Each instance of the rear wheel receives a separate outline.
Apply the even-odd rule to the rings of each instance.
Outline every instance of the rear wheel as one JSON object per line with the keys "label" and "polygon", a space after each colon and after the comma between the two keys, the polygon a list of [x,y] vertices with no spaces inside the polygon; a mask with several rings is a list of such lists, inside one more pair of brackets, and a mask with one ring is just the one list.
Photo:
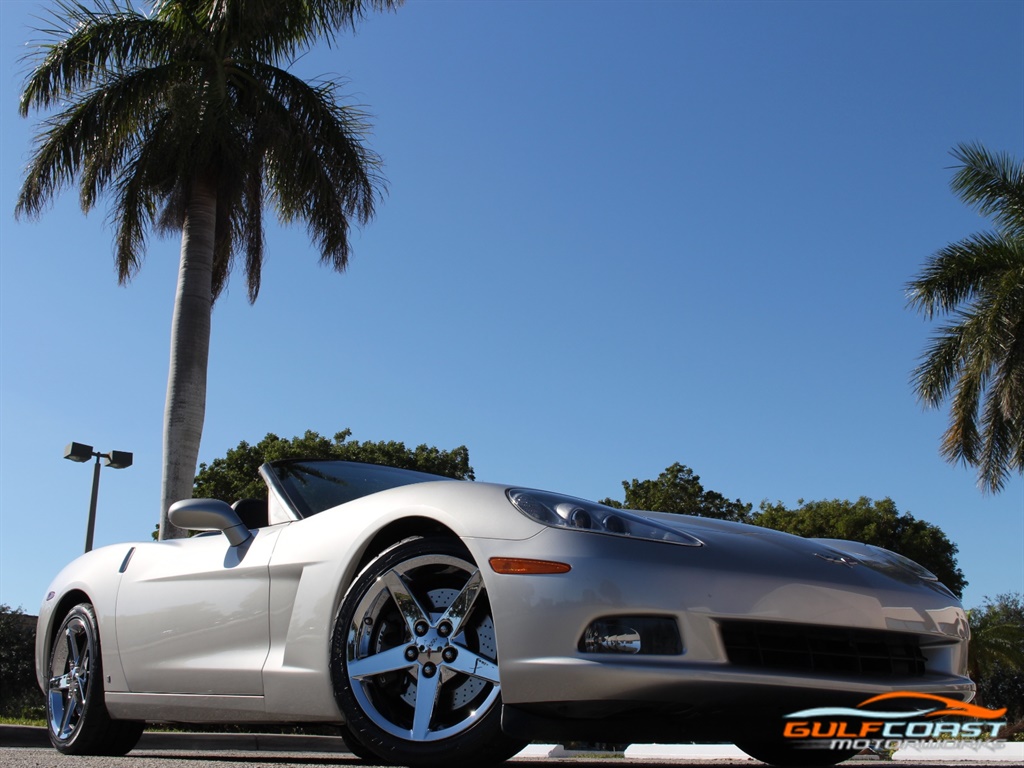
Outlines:
{"label": "rear wheel", "polygon": [[383,553],[365,569],[349,590],[340,609],[333,636],[332,673],[336,699],[355,738],[382,759],[395,764],[421,766],[457,763],[478,766],[504,761],[526,744],[503,734],[500,725],[501,704],[495,632],[482,576],[461,541],[444,538],[406,540]]}
{"label": "rear wheel", "polygon": [[62,753],[76,755],[124,755],[136,745],[144,728],[143,722],[112,720],[106,710],[103,695],[103,680],[98,627],[93,608],[89,603],[81,603],[70,610],[55,636],[50,658],[48,688],[46,705],[49,737],[54,747]]}

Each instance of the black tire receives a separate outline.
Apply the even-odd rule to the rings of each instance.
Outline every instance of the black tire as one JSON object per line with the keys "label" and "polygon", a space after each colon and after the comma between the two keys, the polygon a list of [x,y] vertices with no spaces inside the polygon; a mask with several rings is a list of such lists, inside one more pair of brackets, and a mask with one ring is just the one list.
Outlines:
{"label": "black tire", "polygon": [[794,745],[779,741],[766,740],[747,742],[737,741],[736,745],[744,752],[759,761],[781,768],[808,768],[834,766],[858,754],[859,750],[835,750],[819,748],[802,749]]}
{"label": "black tire", "polygon": [[494,629],[483,579],[465,547],[457,539],[429,538],[402,541],[377,557],[357,578],[342,601],[333,634],[331,671],[336,700],[356,740],[385,762],[417,768],[451,763],[480,766],[502,762],[523,748],[526,742],[506,736],[500,728],[501,703]]}
{"label": "black tire", "polygon": [[124,755],[136,745],[144,729],[144,723],[111,719],[104,705],[103,677],[98,626],[93,608],[89,603],[81,603],[72,608],[65,617],[54,639],[50,657],[46,706],[49,738],[54,747],[62,753],[72,755]]}
{"label": "black tire", "polygon": [[345,724],[339,727],[341,737],[348,751],[361,760],[367,763],[379,762],[378,756],[364,746]]}

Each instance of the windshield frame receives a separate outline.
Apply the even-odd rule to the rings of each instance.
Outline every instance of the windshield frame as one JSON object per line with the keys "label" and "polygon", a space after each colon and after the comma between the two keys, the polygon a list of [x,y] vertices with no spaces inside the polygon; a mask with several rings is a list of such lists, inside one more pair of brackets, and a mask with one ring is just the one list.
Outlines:
{"label": "windshield frame", "polygon": [[[389,465],[331,459],[283,459],[264,463],[259,470],[272,495],[276,496],[289,510],[297,520],[306,519],[329,509],[381,492],[408,485],[439,481],[456,481],[455,478]],[[321,497],[325,494],[303,493],[295,480],[299,475],[295,470],[308,469],[320,469],[322,478],[324,466],[347,470],[340,473],[332,473],[326,482],[339,484],[337,500],[327,504]],[[321,492],[326,485],[320,483],[315,487]],[[315,478],[316,474],[308,472],[309,477]]]}

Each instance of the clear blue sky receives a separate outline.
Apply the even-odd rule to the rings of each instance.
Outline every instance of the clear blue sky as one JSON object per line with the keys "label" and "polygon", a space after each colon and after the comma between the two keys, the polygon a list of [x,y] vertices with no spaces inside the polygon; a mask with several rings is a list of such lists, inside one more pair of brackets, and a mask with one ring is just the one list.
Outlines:
{"label": "clear blue sky", "polygon": [[[959,546],[968,606],[1006,591],[1024,591],[1024,483],[1018,475],[998,497],[981,495],[972,472],[943,463],[937,449],[946,414],[921,410],[908,378],[932,328],[905,307],[904,285],[937,248],[990,226],[949,192],[951,147],[968,140],[1024,158],[1024,2],[488,2],[412,0],[397,13],[368,19],[357,36],[313,51],[293,66],[298,74],[348,77],[346,92],[376,115],[372,146],[385,157],[390,190],[376,220],[357,235],[351,269],[341,276],[322,267],[302,228],[269,227],[263,291],[251,307],[239,274],[215,307],[207,417],[200,459],[209,461],[244,439],[351,428],[356,439],[468,446],[478,479],[526,484],[593,498],[620,496],[622,479],[653,477],[676,460],[693,467],[707,487],[746,501],[892,496],[899,508],[940,526]],[[96,545],[148,537],[158,516],[161,434],[178,240],[153,238],[143,270],[128,288],[117,286],[105,210],[83,217],[71,190],[38,222],[16,222],[12,215],[34,124],[17,116],[24,46],[41,2],[0,1],[0,269],[0,601],[35,612],[50,578],[83,548],[91,470],[60,458],[68,440],[135,452],[135,467],[102,472]]]}

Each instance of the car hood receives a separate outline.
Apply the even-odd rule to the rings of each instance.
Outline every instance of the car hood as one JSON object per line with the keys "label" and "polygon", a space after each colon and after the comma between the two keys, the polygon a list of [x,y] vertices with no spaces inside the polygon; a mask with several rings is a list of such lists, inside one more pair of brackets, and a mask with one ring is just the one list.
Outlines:
{"label": "car hood", "polygon": [[851,572],[866,570],[903,584],[924,586],[950,597],[956,598],[951,591],[935,579],[922,577],[923,568],[913,563],[902,564],[895,558],[885,558],[887,551],[857,542],[832,539],[808,538],[755,525],[684,515],[646,511],[641,513],[696,537],[712,547],[721,547],[741,556],[759,554],[761,560],[767,552],[774,551],[781,561],[789,560],[786,556],[813,557],[835,565],[843,566]]}

